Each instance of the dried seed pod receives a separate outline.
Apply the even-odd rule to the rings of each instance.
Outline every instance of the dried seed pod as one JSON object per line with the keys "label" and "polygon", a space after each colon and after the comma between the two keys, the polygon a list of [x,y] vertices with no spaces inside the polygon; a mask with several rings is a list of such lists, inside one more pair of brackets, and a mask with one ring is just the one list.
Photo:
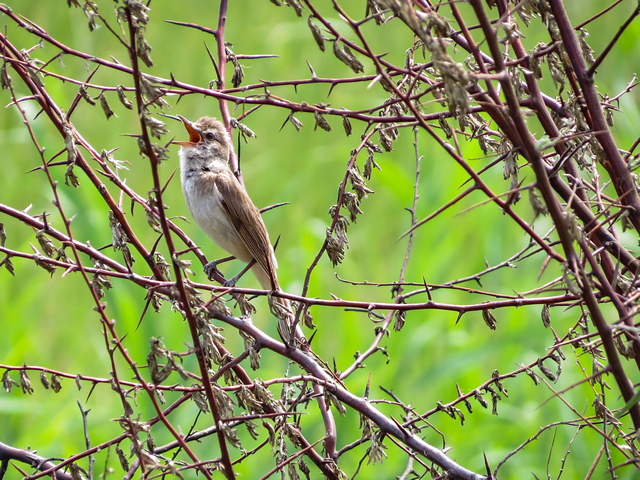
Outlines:
{"label": "dried seed pod", "polygon": [[57,254],[57,250],[51,240],[45,235],[44,230],[40,230],[36,233],[36,237],[44,253],[47,257],[52,258]]}
{"label": "dried seed pod", "polygon": [[118,443],[116,446],[116,453],[120,462],[121,467],[126,473],[129,469],[129,464],[126,456],[122,450],[120,448]]}
{"label": "dried seed pod", "polygon": [[582,53],[585,60],[591,66],[595,61],[594,52],[592,48],[588,44],[585,39],[590,35],[583,27],[579,31],[579,36],[578,38]]}
{"label": "dried seed pod", "polygon": [[46,376],[46,374],[44,370],[40,372],[40,379],[41,383],[45,389],[46,390],[48,390],[50,387],[50,383]]}
{"label": "dried seed pod", "polygon": [[353,193],[349,192],[344,192],[343,197],[343,207],[349,211],[349,217],[351,222],[356,223],[357,215],[364,213],[359,207],[359,199],[357,195]]}
{"label": "dried seed pod", "polygon": [[15,276],[15,272],[13,263],[8,255],[7,258],[6,256],[3,262],[2,262],[9,273]]}
{"label": "dried seed pod", "polygon": [[236,298],[237,304],[239,308],[243,315],[248,316],[254,314],[256,310],[255,306],[250,302],[244,294],[239,294]]}
{"label": "dried seed pod", "polygon": [[352,189],[355,191],[359,201],[366,197],[370,193],[374,193],[374,191],[368,188],[362,177],[359,172],[357,166],[349,169],[348,172],[348,176],[352,186]]}
{"label": "dried seed pod", "polygon": [[[201,412],[205,414],[209,412],[209,406],[207,400],[205,396],[202,392],[198,390],[194,390],[191,394],[191,398]],[[195,383],[193,386],[194,388],[198,388],[201,386]]]}
{"label": "dried seed pod", "polygon": [[373,434],[374,429],[376,424],[370,419],[361,413],[359,414],[360,421],[360,425],[359,427],[362,431],[362,439],[366,439],[370,438]]}
{"label": "dried seed pod", "polygon": [[594,409],[596,417],[601,418],[606,418],[607,423],[615,425],[621,425],[621,423],[618,419],[608,407],[604,404],[602,400],[604,397],[601,393],[597,393],[593,403]]}
{"label": "dried seed pod", "polygon": [[23,394],[33,394],[34,391],[29,377],[26,370],[20,370],[19,375],[20,382],[20,386],[23,392]]}
{"label": "dried seed pod", "polygon": [[563,69],[562,64],[557,54],[554,52],[548,55],[547,60],[550,73],[555,86],[557,87],[559,83],[561,87],[560,90],[564,87],[565,81],[565,73]]}
{"label": "dried seed pod", "polygon": [[379,436],[379,432],[372,436],[371,445],[368,451],[369,457],[368,464],[373,463],[374,465],[377,463],[382,463],[387,457],[386,453],[383,450],[388,448],[381,442]]}
{"label": "dried seed pod", "polygon": [[231,397],[220,387],[216,384],[212,384],[211,386],[214,394],[214,398],[222,416],[225,417],[229,417],[233,416],[233,407],[235,403]]}
{"label": "dried seed pod", "polygon": [[269,391],[267,387],[261,379],[254,379],[254,387],[253,392],[256,398],[260,401],[266,404],[273,404],[275,400],[273,394]]}
{"label": "dried seed pod", "polygon": [[345,252],[344,247],[344,242],[338,238],[332,235],[330,230],[328,227],[326,238],[326,248],[327,254],[334,267],[343,261]]}
{"label": "dried seed pod", "polygon": [[11,83],[11,77],[8,75],[6,67],[6,63],[3,63],[1,67],[0,68],[0,87],[3,89],[7,89],[10,87]]}
{"label": "dried seed pod", "polygon": [[510,78],[510,81],[513,87],[514,92],[515,92],[518,103],[521,103],[524,92],[523,85],[520,76],[521,70],[516,66],[512,66],[508,68],[508,74]]}
{"label": "dried seed pod", "polygon": [[518,364],[524,368],[525,372],[533,381],[536,386],[540,383],[538,375],[534,373],[531,369],[522,364]]}
{"label": "dried seed pod", "polygon": [[97,10],[93,2],[86,1],[82,8],[88,20],[88,25],[91,32],[96,28],[95,18],[97,15]]}
{"label": "dried seed pod", "polygon": [[496,319],[489,309],[483,309],[482,311],[482,315],[483,319],[487,325],[491,330],[495,330],[496,328]]}
{"label": "dried seed pod", "polygon": [[152,143],[151,145],[153,153],[154,153],[158,161],[158,163],[160,163],[165,160],[168,160],[170,151],[168,148],[159,145],[155,143]]}
{"label": "dried seed pod", "polygon": [[177,267],[186,272],[192,275],[195,275],[193,271],[192,271],[187,267],[191,267],[192,261],[188,259],[180,259],[177,254],[178,253],[174,253],[172,256],[173,264]]}
{"label": "dried seed pod", "polygon": [[371,152],[378,153],[383,153],[383,149],[378,145],[368,140],[367,139],[366,145],[365,143],[367,149],[371,154]]}
{"label": "dried seed pod", "polygon": [[126,8],[128,9],[132,16],[134,16],[140,24],[148,24],[149,18],[146,12],[150,11],[150,8],[148,7],[139,0],[124,0],[123,2]]}
{"label": "dried seed pod", "polygon": [[290,480],[299,480],[300,478],[297,472],[296,468],[296,464],[295,462],[291,462],[287,464],[287,473]]}
{"label": "dried seed pod", "polygon": [[285,0],[284,3],[286,6],[290,6],[291,7],[295,10],[296,14],[298,17],[302,17],[302,4],[297,0]]}
{"label": "dried seed pod", "polygon": [[452,407],[460,419],[462,427],[463,426],[464,426],[465,419],[464,415],[461,410],[456,407]]}
{"label": "dried seed pod", "polygon": [[143,36],[143,32],[142,28],[138,28],[136,32],[136,51],[137,55],[145,64],[149,68],[153,67],[153,62],[150,56],[151,47]]}
{"label": "dried seed pod", "polygon": [[304,127],[304,126],[301,121],[296,118],[293,114],[293,112],[287,117],[287,121],[288,121],[293,125],[295,129],[299,132],[302,127]]}
{"label": "dried seed pod", "polygon": [[5,389],[6,393],[11,393],[12,387],[15,386],[19,386],[19,384],[9,377],[9,372],[10,371],[6,370],[3,375],[2,378],[3,388]]}
{"label": "dried seed pod", "polygon": [[364,68],[362,64],[358,61],[346,44],[340,47],[338,38],[333,43],[333,51],[336,57],[341,61],[351,68],[356,74],[364,72]]}
{"label": "dried seed pod", "polygon": [[497,405],[498,407],[498,402],[500,399],[500,397],[498,396],[492,395],[492,415],[498,416],[498,412]]}
{"label": "dried seed pod", "polygon": [[159,139],[162,137],[160,136],[169,133],[164,123],[156,118],[144,113],[143,116],[143,120],[145,124],[150,130],[151,135]]}
{"label": "dried seed pod", "polygon": [[154,451],[155,447],[155,443],[151,435],[148,433],[147,439],[146,441],[147,449],[152,452]]}
{"label": "dried seed pod", "polygon": [[292,318],[292,314],[291,310],[278,301],[279,300],[270,293],[268,295],[268,301],[271,313],[277,318],[277,330],[284,341],[288,343],[291,341],[291,330],[290,319]]}
{"label": "dried seed pod", "polygon": [[226,439],[233,447],[238,449],[242,449],[241,443],[237,435],[237,430],[231,427],[225,422],[220,422],[219,425],[220,430],[222,431]]}
{"label": "dried seed pod", "polygon": [[327,401],[327,405],[333,405],[337,409],[341,416],[345,416],[347,411],[346,408],[328,388],[324,388],[324,396]]}
{"label": "dried seed pod", "polygon": [[351,135],[352,131],[352,126],[349,117],[348,117],[345,115],[343,115],[343,127],[347,136],[347,137]]}
{"label": "dried seed pod", "polygon": [[244,124],[240,122],[239,122],[234,118],[231,119],[231,124],[233,128],[237,128],[240,132],[245,140],[246,143],[247,139],[248,138],[255,138],[257,137],[255,133]]}
{"label": "dried seed pod", "polygon": [[308,309],[306,309],[305,309],[303,313],[303,317],[302,321],[305,326],[311,330],[315,330],[316,326],[313,322],[313,318]]}
{"label": "dried seed pod", "polygon": [[57,393],[61,390],[62,387],[59,376],[52,374],[51,377],[51,387],[54,392]]}
{"label": "dried seed pod", "polygon": [[33,257],[34,261],[36,265],[46,270],[52,276],[56,269],[56,266],[48,262],[46,257],[38,253],[36,253]]}
{"label": "dried seed pod", "polygon": [[119,84],[116,88],[119,101],[123,104],[126,108],[132,110],[133,106],[132,102],[126,98],[124,90],[124,86],[120,85]]}
{"label": "dried seed pod", "polygon": [[44,74],[38,70],[45,64],[40,60],[31,58],[28,51],[25,49],[23,49],[19,52],[27,63],[26,68],[28,74],[31,79],[36,85],[40,87],[44,87],[44,84],[42,80]]}
{"label": "dried seed pod", "polygon": [[66,172],[65,173],[65,183],[67,186],[71,186],[75,188],[79,186],[79,180],[77,176],[75,174],[73,170],[75,163],[70,163],[67,168]]}
{"label": "dried seed pod", "polygon": [[105,114],[108,120],[111,116],[115,116],[115,113],[112,111],[104,94],[104,91],[102,91],[99,96],[98,99],[100,100],[100,104],[102,109]]}
{"label": "dried seed pod", "polygon": [[76,160],[77,156],[77,152],[75,146],[75,140],[72,129],[69,125],[63,125],[63,131],[65,135],[65,146],[67,153],[67,162],[70,164],[74,164]]}
{"label": "dried seed pod", "polygon": [[384,24],[385,18],[383,11],[375,0],[367,0],[365,16],[374,16],[377,25]]}
{"label": "dried seed pod", "polygon": [[502,394],[503,393],[508,399],[508,394],[500,379],[500,375],[498,370],[497,369],[492,372],[492,378],[496,379],[495,380],[495,383],[498,388]]}
{"label": "dried seed pod", "polygon": [[131,163],[127,161],[118,160],[114,159],[112,153],[118,149],[113,149],[109,151],[103,149],[101,153],[101,160],[109,163],[115,167],[117,173],[118,169],[128,170],[128,167],[124,165],[131,165]]}
{"label": "dried seed pod", "polygon": [[540,370],[550,381],[555,382],[556,380],[556,376],[551,372],[552,371],[545,366],[544,366],[543,362],[541,358],[539,358],[537,362],[537,365]]}
{"label": "dried seed pod", "polygon": [[321,51],[325,52],[324,38],[320,29],[312,20],[313,16],[309,16],[307,22],[313,36],[313,37]]}
{"label": "dried seed pod", "polygon": [[245,385],[241,385],[240,390],[236,390],[236,396],[241,407],[244,404],[249,412],[254,412],[259,413],[263,412],[263,405]]}
{"label": "dried seed pod", "polygon": [[[518,166],[517,161],[518,155],[515,151],[510,151],[506,156],[503,163],[503,178],[506,180],[512,177],[512,175],[517,174],[518,170]],[[505,144],[503,147],[508,148]],[[511,145],[509,142],[508,146],[510,147]]]}
{"label": "dried seed pod", "polygon": [[568,230],[572,237],[576,241],[581,241],[583,236],[582,228],[576,215],[572,211],[563,211],[563,215],[564,215]]}
{"label": "dried seed pod", "polygon": [[541,316],[543,324],[548,329],[551,325],[550,312],[550,308],[548,304],[545,304],[542,309]]}
{"label": "dried seed pod", "polygon": [[[449,139],[453,138],[453,131],[447,122],[445,113],[441,111],[438,118],[438,122],[440,126],[445,134],[447,139]],[[464,128],[463,131],[464,133]]]}
{"label": "dried seed pod", "polygon": [[331,126],[330,125],[321,113],[317,110],[315,111],[314,112],[314,117],[316,122],[314,127],[314,131],[319,127],[324,130],[328,132],[332,131],[331,130]]}
{"label": "dried seed pod", "polygon": [[616,335],[614,338],[614,343],[618,352],[626,358],[631,359],[635,358],[635,352],[633,348],[633,343],[634,342],[630,341],[625,344],[622,338],[622,335]]}
{"label": "dried seed pod", "polygon": [[389,152],[393,151],[393,139],[385,129],[379,129],[378,134],[379,132],[379,136],[380,144],[383,147],[384,151]]}
{"label": "dried seed pod", "polygon": [[82,98],[88,103],[92,106],[94,106],[95,102],[88,93],[85,85],[82,85],[79,90],[79,93]]}
{"label": "dried seed pod", "polygon": [[472,121],[470,116],[465,114],[461,114],[456,117],[460,130],[464,133],[465,132],[467,127],[471,128],[474,132],[474,133],[479,131],[482,129],[478,128],[476,130],[476,126]]}
{"label": "dried seed pod", "polygon": [[530,54],[530,60],[529,64],[535,78],[542,79],[543,77],[542,71],[540,67],[541,63],[545,61],[545,56],[540,54],[540,51],[544,50],[548,46],[543,42],[539,42],[533,49]]}
{"label": "dried seed pod", "polygon": [[147,222],[152,229],[157,233],[162,234],[163,232],[162,228],[160,224],[156,218],[153,212],[149,210],[145,210],[145,213]]}
{"label": "dried seed pod", "polygon": [[241,85],[243,78],[244,80],[244,71],[242,66],[239,62],[235,61],[234,64],[234,71],[231,82],[232,82],[232,85],[236,88]]}
{"label": "dried seed pod", "polygon": [[184,381],[188,380],[189,376],[184,368],[176,359],[174,352],[169,351],[167,357],[168,362],[167,365],[172,370],[177,372]]}
{"label": "dried seed pod", "polygon": [[126,265],[131,266],[135,262],[135,258],[132,255],[128,247],[129,246],[124,246],[121,251],[123,255]]}
{"label": "dried seed pod", "polygon": [[395,312],[394,319],[394,330],[396,331],[400,331],[403,327],[405,323],[406,317],[406,311],[402,310],[398,310]]}
{"label": "dried seed pod", "polygon": [[141,90],[143,94],[147,101],[156,105],[160,107],[169,107],[169,104],[162,98],[164,94],[162,92],[159,88],[154,85],[143,75],[141,75],[140,80],[140,84]]}
{"label": "dried seed pod", "polygon": [[542,199],[535,188],[533,187],[529,189],[529,201],[531,206],[534,211],[534,220],[540,215],[548,215],[548,210],[547,206]]}
{"label": "dried seed pod", "polygon": [[553,351],[549,354],[549,358],[556,362],[557,366],[556,377],[558,379],[562,372],[562,359],[560,355],[555,351]]}
{"label": "dried seed pod", "polygon": [[379,170],[381,170],[380,166],[375,162],[373,154],[370,150],[365,162],[363,170],[363,177],[369,180],[371,178],[372,170],[374,167]]}
{"label": "dried seed pod", "polygon": [[112,233],[112,246],[115,251],[120,250],[125,247],[129,240],[127,235],[124,229],[120,223],[117,219],[113,211],[109,211],[109,223]]}

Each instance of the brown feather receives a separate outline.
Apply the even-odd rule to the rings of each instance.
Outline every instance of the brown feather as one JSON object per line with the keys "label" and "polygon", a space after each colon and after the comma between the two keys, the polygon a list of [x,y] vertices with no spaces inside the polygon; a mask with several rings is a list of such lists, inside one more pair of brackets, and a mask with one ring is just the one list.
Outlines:
{"label": "brown feather", "polygon": [[262,247],[270,244],[268,233],[258,210],[231,171],[227,169],[219,172],[215,177],[216,186],[222,197],[222,204],[226,213],[236,232],[257,263],[269,276],[274,290],[279,289],[275,267],[271,258],[272,254],[270,250],[265,251]]}

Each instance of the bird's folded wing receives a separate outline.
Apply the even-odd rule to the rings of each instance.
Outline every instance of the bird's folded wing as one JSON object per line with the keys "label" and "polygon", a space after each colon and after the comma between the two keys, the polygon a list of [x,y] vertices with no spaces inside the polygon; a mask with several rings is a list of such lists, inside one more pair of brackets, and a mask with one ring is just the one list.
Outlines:
{"label": "bird's folded wing", "polygon": [[256,261],[269,276],[272,282],[272,288],[276,289],[278,285],[277,277],[271,256],[271,247],[267,230],[258,210],[231,171],[227,170],[219,173],[216,177],[216,185],[222,197],[222,204],[229,219],[244,244]]}

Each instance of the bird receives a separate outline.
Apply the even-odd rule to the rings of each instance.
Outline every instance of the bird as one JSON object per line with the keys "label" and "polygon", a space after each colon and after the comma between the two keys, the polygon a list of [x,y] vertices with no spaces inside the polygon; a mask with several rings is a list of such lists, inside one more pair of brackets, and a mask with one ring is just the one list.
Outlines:
{"label": "bird", "polygon": [[[179,151],[181,185],[187,207],[199,228],[219,247],[250,266],[262,289],[272,291],[281,291],[277,274],[278,263],[266,227],[258,209],[229,167],[231,140],[223,123],[212,117],[204,116],[193,123],[180,115],[175,115],[185,126],[190,140],[171,142],[181,147]],[[275,297],[271,307],[278,318],[278,331],[287,344],[291,338],[290,328],[292,316],[290,302],[282,297]],[[218,265],[215,261],[205,265],[204,270],[209,278]],[[235,285],[239,275],[226,282],[227,287]]]}

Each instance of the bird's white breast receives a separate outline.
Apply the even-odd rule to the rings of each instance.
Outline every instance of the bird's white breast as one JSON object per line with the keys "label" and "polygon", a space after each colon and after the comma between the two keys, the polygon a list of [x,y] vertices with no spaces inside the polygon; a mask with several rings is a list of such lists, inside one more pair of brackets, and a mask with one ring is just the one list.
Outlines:
{"label": "bird's white breast", "polygon": [[215,183],[216,172],[192,170],[186,163],[182,148],[180,152],[181,164],[181,182],[183,192],[188,209],[197,224],[214,243],[237,258],[247,263],[253,259],[233,227],[222,204],[222,196]]}

